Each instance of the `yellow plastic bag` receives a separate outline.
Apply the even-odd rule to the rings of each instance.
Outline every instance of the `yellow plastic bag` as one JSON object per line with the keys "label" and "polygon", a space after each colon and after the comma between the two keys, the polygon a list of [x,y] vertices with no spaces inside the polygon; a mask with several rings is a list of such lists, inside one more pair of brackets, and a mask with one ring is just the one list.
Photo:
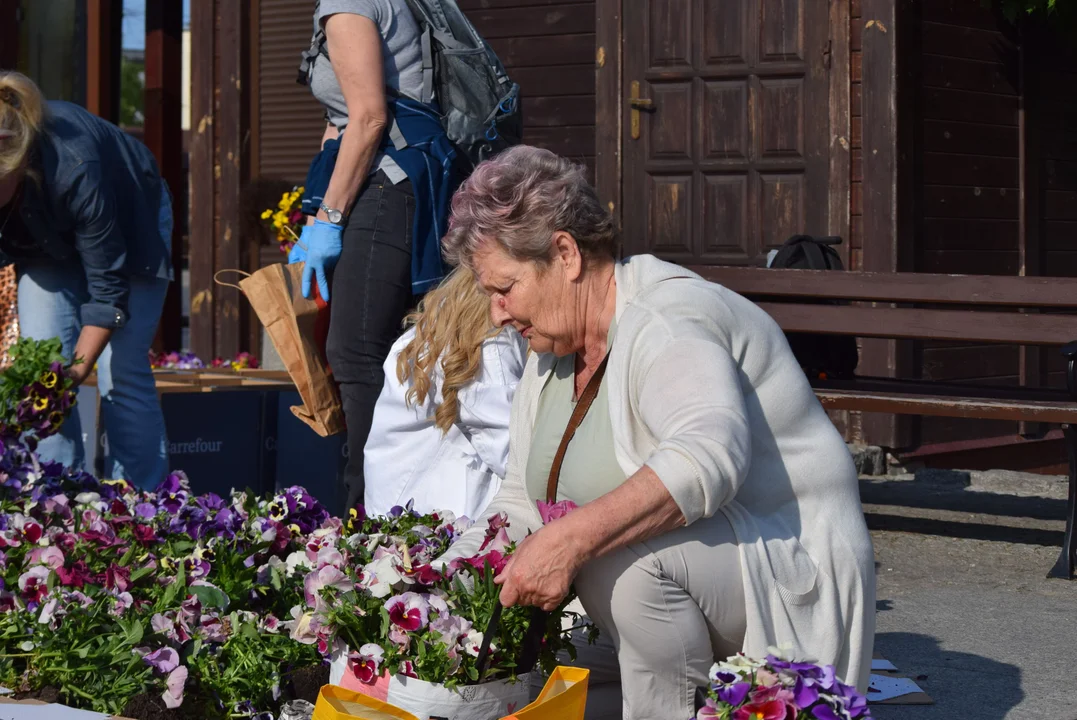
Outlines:
{"label": "yellow plastic bag", "polygon": [[332,685],[322,686],[311,720],[419,720],[415,716],[397,707],[360,693]]}
{"label": "yellow plastic bag", "polygon": [[518,712],[502,720],[583,720],[587,698],[589,670],[575,667],[558,666],[553,672],[536,700]]}

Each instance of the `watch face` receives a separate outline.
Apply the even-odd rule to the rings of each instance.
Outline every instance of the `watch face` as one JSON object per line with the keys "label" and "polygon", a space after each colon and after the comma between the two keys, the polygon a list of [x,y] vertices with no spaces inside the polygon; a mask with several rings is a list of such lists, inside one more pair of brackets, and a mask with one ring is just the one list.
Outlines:
{"label": "watch face", "polygon": [[320,208],[326,215],[329,221],[334,224],[341,224],[343,217],[342,211],[336,209],[332,209],[323,204],[322,204]]}

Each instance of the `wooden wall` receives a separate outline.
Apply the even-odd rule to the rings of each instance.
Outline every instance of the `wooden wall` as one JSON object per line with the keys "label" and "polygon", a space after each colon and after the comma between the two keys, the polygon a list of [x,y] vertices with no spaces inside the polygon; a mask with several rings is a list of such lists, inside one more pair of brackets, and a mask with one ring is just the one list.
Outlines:
{"label": "wooden wall", "polygon": [[501,59],[513,80],[521,85],[525,143],[548,148],[560,154],[585,163],[594,170],[595,146],[595,0],[568,2],[561,0],[459,0],[458,4]]}
{"label": "wooden wall", "polygon": [[[1077,82],[1077,64],[1063,39],[1051,29],[1028,21],[1016,28],[980,4],[964,0],[921,0],[918,7],[919,34],[915,49],[919,76],[918,114],[910,119],[915,136],[916,218],[914,269],[919,272],[1003,275],[1077,276],[1077,129],[1073,98]],[[1057,351],[935,342],[918,345],[916,368],[923,378],[994,384],[1062,384],[1061,360]],[[1013,423],[923,417],[918,438],[924,446],[949,446],[995,438],[1015,440],[1020,429]]]}
{"label": "wooden wall", "polygon": [[[923,171],[918,200],[923,208],[914,269],[920,272],[1018,275],[1020,230],[1019,186],[1020,182],[1019,50],[1015,29],[1000,23],[993,13],[977,4],[954,0],[923,3],[921,28],[921,95],[923,115],[916,119],[923,137],[917,155]],[[922,345],[919,367],[924,378],[939,380],[966,380],[984,383],[1017,383],[1018,347],[977,346],[935,342]],[[1016,424],[936,418],[921,419],[921,441],[927,444],[1016,434]]]}

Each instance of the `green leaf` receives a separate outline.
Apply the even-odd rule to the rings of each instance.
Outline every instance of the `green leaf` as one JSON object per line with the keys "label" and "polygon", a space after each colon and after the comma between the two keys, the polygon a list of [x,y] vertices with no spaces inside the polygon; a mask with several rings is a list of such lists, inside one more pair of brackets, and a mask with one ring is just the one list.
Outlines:
{"label": "green leaf", "polygon": [[132,544],[122,557],[118,564],[121,567],[127,567],[134,558],[135,554],[138,549],[138,545]]}
{"label": "green leaf", "polygon": [[224,592],[214,586],[200,585],[194,585],[189,588],[190,594],[195,595],[204,606],[212,607],[220,609],[227,609],[229,602],[229,598]]}
{"label": "green leaf", "polygon": [[195,543],[190,541],[176,541],[171,544],[171,550],[174,555],[181,555],[189,553],[195,547]]}
{"label": "green leaf", "polygon": [[124,641],[130,645],[135,645],[141,641],[144,635],[144,629],[141,622],[136,618],[132,618],[128,620],[121,620],[119,624],[124,633]]}
{"label": "green leaf", "polygon": [[136,570],[131,573],[130,581],[132,584],[151,574],[155,570],[151,567],[144,567]]}
{"label": "green leaf", "polygon": [[387,637],[390,623],[391,621],[388,610],[383,605],[380,609],[381,619],[382,617],[380,635],[382,637]]}
{"label": "green leaf", "polygon": [[245,623],[242,625],[241,634],[242,636],[255,641],[259,639],[259,634],[254,624],[250,623]]}
{"label": "green leaf", "polygon": [[282,588],[282,571],[278,568],[274,567],[271,571],[270,580],[270,584],[273,589],[280,592]]}
{"label": "green leaf", "polygon": [[479,676],[477,668],[470,664],[467,668],[467,673],[469,678],[473,681],[477,681]]}

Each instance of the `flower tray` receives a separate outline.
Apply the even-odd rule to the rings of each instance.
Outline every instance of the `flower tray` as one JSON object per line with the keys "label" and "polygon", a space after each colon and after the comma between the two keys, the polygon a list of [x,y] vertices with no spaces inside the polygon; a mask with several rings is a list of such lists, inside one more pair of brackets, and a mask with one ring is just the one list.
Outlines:
{"label": "flower tray", "polygon": [[[158,394],[211,392],[218,390],[254,389],[259,390],[294,390],[294,385],[285,371],[254,369],[236,370],[214,369],[186,370],[161,369],[153,371],[156,383]],[[97,387],[97,376],[93,373],[83,384],[89,387]]]}

